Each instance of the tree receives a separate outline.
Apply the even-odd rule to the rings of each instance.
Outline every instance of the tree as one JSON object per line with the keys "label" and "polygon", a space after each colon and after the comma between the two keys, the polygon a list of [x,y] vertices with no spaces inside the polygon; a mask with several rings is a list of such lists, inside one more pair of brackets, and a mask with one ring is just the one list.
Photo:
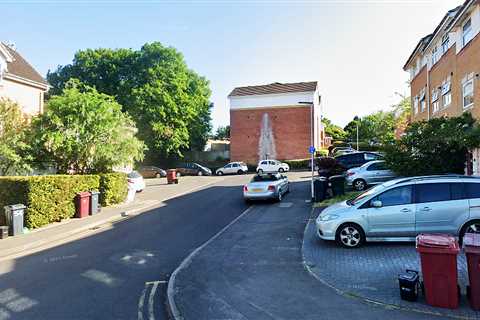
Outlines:
{"label": "tree", "polygon": [[230,125],[226,125],[228,126],[221,126],[217,128],[216,132],[213,136],[214,139],[221,140],[229,139],[230,137]]}
{"label": "tree", "polygon": [[446,118],[434,118],[428,121],[421,121],[410,124],[401,138],[391,145],[387,146],[386,151],[386,160],[388,165],[398,174],[404,176],[426,175],[435,174],[454,173],[463,174],[465,166],[467,153],[469,149],[475,148],[480,145],[480,128],[473,118],[470,113],[464,113],[462,116]]}
{"label": "tree", "polygon": [[357,122],[358,120],[359,130],[359,140],[370,143],[381,143],[383,144],[390,143],[394,140],[395,124],[395,115],[393,111],[378,111],[359,119],[356,121],[352,120],[344,129],[347,134],[347,138],[351,141],[355,141],[357,134]]}
{"label": "tree", "polygon": [[99,93],[93,88],[83,85],[78,81],[70,80],[67,84],[61,95],[51,97],[47,103],[45,113],[34,119],[32,136],[36,149],[37,160],[53,162],[60,173],[67,173],[72,170],[77,173],[109,172],[113,167],[125,165],[136,160],[142,160],[145,147],[143,143],[135,137],[136,129],[133,120],[126,114],[122,113],[120,104],[115,101],[113,97]]}
{"label": "tree", "polygon": [[332,137],[333,140],[344,140],[346,137],[346,132],[340,126],[333,124],[328,118],[324,118],[323,117],[322,122],[325,128],[325,134],[328,136]]}
{"label": "tree", "polygon": [[32,170],[29,164],[31,159],[29,146],[26,142],[26,135],[28,128],[28,123],[22,114],[21,108],[17,103],[5,98],[0,98],[0,174],[2,175],[24,173]]}
{"label": "tree", "polygon": [[52,87],[51,94],[57,94],[63,90],[67,81],[71,78],[75,78],[103,93],[113,96],[134,119],[139,129],[139,135],[146,143],[152,156],[165,158],[171,156],[179,155],[184,151],[190,149],[203,149],[211,128],[211,111],[209,82],[188,68],[181,53],[171,47],[165,47],[159,42],[145,44],[140,50],[124,49],[88,49],[76,53],[72,64],[58,67],[56,71],[48,73],[47,78]]}

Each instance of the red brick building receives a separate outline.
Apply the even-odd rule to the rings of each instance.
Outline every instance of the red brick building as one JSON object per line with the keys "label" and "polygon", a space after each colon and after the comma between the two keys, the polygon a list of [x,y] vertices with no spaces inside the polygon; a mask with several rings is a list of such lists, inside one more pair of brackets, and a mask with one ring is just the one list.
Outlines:
{"label": "red brick building", "polygon": [[[480,0],[467,0],[461,5],[447,12],[433,32],[420,40],[404,66],[404,70],[410,72],[410,80],[412,103],[412,121],[427,120],[435,117],[448,116],[458,116],[465,112],[471,112],[474,118],[480,121],[480,89],[479,85],[480,63]],[[480,149],[472,150],[471,160],[467,166],[467,173],[471,174],[480,175]]]}
{"label": "red brick building", "polygon": [[[255,165],[259,160],[268,158],[281,160],[304,159],[309,157],[308,148],[313,144],[317,149],[321,147],[324,137],[321,121],[320,96],[316,82],[303,82],[299,83],[274,83],[266,85],[239,87],[235,88],[228,96],[230,108],[230,157],[232,161],[243,161]],[[310,102],[313,104],[305,104],[299,102]]]}

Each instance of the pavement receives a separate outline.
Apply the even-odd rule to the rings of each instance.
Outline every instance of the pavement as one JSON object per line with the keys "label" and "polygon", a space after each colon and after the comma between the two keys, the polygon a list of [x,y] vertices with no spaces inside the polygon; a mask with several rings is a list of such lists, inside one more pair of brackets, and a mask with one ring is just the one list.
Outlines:
{"label": "pavement", "polygon": [[[182,177],[179,185],[166,186],[162,179],[150,180],[145,191],[138,195],[138,202],[131,207],[104,209],[100,215],[117,217],[112,220],[59,239],[55,238],[50,242],[27,248],[21,252],[11,251],[0,260],[0,320],[25,319],[168,319],[165,304],[167,283],[172,272],[193,250],[203,244],[248,208],[242,200],[241,187],[249,176],[229,177]],[[37,240],[53,233],[60,234],[66,229],[71,230],[96,222],[95,216],[80,220],[76,219],[8,240],[0,240],[1,252],[10,246],[20,248],[31,240]],[[134,218],[122,217],[121,212],[133,213],[132,209],[139,212]],[[145,209],[139,209],[138,205],[153,205]]]}
{"label": "pavement", "polygon": [[309,183],[303,179],[297,179],[291,186],[291,193],[286,196],[282,203],[261,203],[255,204],[203,245],[188,256],[172,275],[168,285],[168,296],[169,306],[175,319],[215,319],[336,319],[342,318],[367,319],[432,319],[433,315],[416,313],[374,303],[366,303],[358,299],[341,294],[333,288],[315,279],[307,270],[302,258],[302,245],[305,226],[312,217],[311,204],[305,201],[309,196]]}
{"label": "pavement", "polygon": [[439,316],[464,319],[480,319],[480,313],[471,309],[466,296],[466,286],[468,282],[468,275],[466,259],[463,251],[458,255],[457,262],[459,281],[462,292],[459,308],[452,310],[428,306],[422,294],[417,302],[409,302],[400,299],[397,275],[408,269],[421,271],[419,255],[416,251],[414,243],[367,243],[360,248],[354,250],[342,248],[333,242],[320,240],[316,235],[314,218],[318,216],[322,209],[316,209],[305,230],[303,246],[303,256],[309,271],[318,279],[336,290],[343,295],[354,297],[361,300],[372,301],[384,305]]}

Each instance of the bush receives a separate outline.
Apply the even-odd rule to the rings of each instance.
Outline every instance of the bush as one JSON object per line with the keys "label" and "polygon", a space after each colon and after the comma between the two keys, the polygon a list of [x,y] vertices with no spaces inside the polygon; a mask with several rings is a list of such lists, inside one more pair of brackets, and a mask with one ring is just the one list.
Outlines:
{"label": "bush", "polygon": [[299,159],[295,160],[287,160],[281,161],[288,164],[291,170],[307,169],[310,167],[310,163],[311,159]]}
{"label": "bush", "polygon": [[54,176],[7,177],[0,177],[0,207],[2,211],[4,206],[19,203],[25,204],[27,207],[25,214],[25,226],[29,228],[37,228],[50,223],[75,216],[75,205],[74,200],[76,193],[83,191],[98,190],[100,185],[100,180],[99,176],[91,175],[56,175]]}
{"label": "bush", "polygon": [[128,191],[127,179],[126,174],[122,173],[108,173],[106,174],[100,174],[100,193],[101,191],[100,200],[102,206],[107,206],[123,202],[126,198]]}

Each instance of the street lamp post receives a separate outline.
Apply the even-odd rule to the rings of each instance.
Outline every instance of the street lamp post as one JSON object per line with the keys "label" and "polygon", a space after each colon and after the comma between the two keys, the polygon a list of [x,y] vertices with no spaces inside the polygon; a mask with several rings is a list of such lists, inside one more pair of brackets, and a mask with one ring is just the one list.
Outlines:
{"label": "street lamp post", "polygon": [[[314,103],[312,102],[306,102],[300,101],[299,104],[306,104],[310,106],[310,148],[314,148],[314,142],[313,117],[313,109]],[[311,153],[311,180],[310,184],[311,190],[311,201],[315,200],[314,199],[314,186],[313,182],[314,174],[314,156],[315,152],[311,152],[311,150],[308,151]]]}
{"label": "street lamp post", "polygon": [[360,117],[356,116],[355,115],[354,120],[356,123],[356,141],[357,151],[359,151],[359,118]]}

